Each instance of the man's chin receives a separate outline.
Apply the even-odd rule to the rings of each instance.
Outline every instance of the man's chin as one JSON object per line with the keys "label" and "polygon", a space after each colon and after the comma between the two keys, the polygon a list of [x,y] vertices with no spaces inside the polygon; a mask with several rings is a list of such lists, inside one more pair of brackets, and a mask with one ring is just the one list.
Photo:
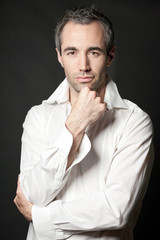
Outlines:
{"label": "man's chin", "polygon": [[84,83],[82,84],[72,85],[72,88],[78,93],[83,89],[81,88],[88,87],[91,89],[91,86],[89,84],[85,83],[84,85]]}
{"label": "man's chin", "polygon": [[72,82],[69,82],[69,83],[72,88],[72,89],[78,93],[83,89],[81,88],[88,87],[93,91],[97,91],[98,87],[98,84],[93,83],[95,82],[89,82],[77,83],[73,82],[75,83]]}

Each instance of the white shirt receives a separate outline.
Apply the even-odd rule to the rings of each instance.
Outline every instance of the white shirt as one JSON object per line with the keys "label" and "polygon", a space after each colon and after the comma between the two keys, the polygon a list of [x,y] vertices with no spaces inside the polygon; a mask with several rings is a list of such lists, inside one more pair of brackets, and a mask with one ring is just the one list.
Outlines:
{"label": "white shirt", "polygon": [[59,239],[82,240],[129,240],[133,239],[132,233],[147,186],[152,166],[152,125],[149,116],[133,103],[127,100],[122,100],[119,94],[115,83],[111,79],[106,88],[105,97],[105,101],[109,110],[105,112],[104,116],[95,124],[87,128],[78,152],[72,165],[66,171],[67,158],[71,148],[73,140],[72,136],[65,126],[66,119],[70,112],[71,108],[68,97],[69,87],[67,80],[65,79],[47,101],[43,101],[41,105],[33,107],[28,113],[23,126],[24,128],[22,139],[21,167],[20,182],[24,193],[29,200],[34,204],[32,210],[32,217],[33,221],[30,225],[27,240],[48,240]]}

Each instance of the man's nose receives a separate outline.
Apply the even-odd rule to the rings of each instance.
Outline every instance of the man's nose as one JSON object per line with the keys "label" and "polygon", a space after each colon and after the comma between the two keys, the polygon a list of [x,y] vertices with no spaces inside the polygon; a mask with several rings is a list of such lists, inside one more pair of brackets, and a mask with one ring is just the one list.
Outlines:
{"label": "man's nose", "polygon": [[85,71],[90,71],[91,70],[90,63],[88,56],[86,54],[82,54],[79,58],[79,70],[84,72]]}

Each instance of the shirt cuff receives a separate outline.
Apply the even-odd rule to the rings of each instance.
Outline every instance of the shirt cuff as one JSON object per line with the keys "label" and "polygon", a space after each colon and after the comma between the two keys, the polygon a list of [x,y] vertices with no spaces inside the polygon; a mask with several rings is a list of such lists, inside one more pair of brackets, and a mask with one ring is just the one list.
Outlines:
{"label": "shirt cuff", "polygon": [[72,135],[66,127],[64,126],[61,131],[60,134],[55,143],[49,146],[48,149],[52,149],[54,147],[61,149],[64,153],[64,155],[68,155],[72,146],[73,141],[73,137]]}
{"label": "shirt cuff", "polygon": [[79,150],[76,155],[72,165],[71,165],[72,167],[82,161],[86,156],[90,150],[91,148],[91,143],[86,133],[85,133],[82,140]]}
{"label": "shirt cuff", "polygon": [[51,221],[51,211],[50,206],[45,207],[41,208],[34,205],[33,204],[32,211],[32,223],[33,221],[34,230],[36,235],[39,240],[51,240],[55,239],[59,240],[66,239],[73,234],[72,233],[71,231],[64,231],[59,228],[55,227],[57,226],[53,224],[53,218]]}
{"label": "shirt cuff", "polygon": [[[69,130],[64,126],[62,131],[56,143],[59,149],[61,149],[61,150],[65,156],[68,156],[73,143],[73,137]],[[90,150],[91,148],[91,143],[86,133],[85,133],[82,140],[80,145],[79,150],[76,155],[72,165],[71,165],[69,169],[83,160]]]}
{"label": "shirt cuff", "polygon": [[50,213],[50,208],[48,207],[41,208],[34,205],[33,204],[32,211],[32,219],[35,232],[38,239],[43,240],[51,240],[56,239],[56,232],[53,224],[52,223]]}

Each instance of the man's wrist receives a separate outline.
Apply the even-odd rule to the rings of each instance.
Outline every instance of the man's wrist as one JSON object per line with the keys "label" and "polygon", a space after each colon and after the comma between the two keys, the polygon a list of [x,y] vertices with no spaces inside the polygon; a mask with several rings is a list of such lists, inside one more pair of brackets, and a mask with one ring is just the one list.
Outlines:
{"label": "man's wrist", "polygon": [[67,119],[65,124],[67,128],[70,132],[74,138],[79,137],[77,136],[83,135],[87,126],[88,125],[84,123],[86,122],[81,122],[79,119],[79,122],[77,121],[78,122],[72,121],[71,122],[69,118]]}

